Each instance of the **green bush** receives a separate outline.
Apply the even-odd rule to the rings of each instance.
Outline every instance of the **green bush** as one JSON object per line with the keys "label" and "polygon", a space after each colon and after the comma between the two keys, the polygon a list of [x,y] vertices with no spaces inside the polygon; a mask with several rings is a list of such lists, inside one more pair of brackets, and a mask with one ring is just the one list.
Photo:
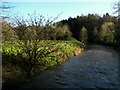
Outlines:
{"label": "green bush", "polygon": [[69,29],[68,25],[60,26],[56,25],[52,25],[54,26],[50,26],[52,27],[52,31],[51,38],[53,40],[69,40],[72,36],[72,34]]}
{"label": "green bush", "polygon": [[102,42],[106,44],[114,44],[115,43],[115,39],[114,34],[115,34],[114,25],[112,22],[105,22],[101,27],[100,35],[100,39],[101,41]]}

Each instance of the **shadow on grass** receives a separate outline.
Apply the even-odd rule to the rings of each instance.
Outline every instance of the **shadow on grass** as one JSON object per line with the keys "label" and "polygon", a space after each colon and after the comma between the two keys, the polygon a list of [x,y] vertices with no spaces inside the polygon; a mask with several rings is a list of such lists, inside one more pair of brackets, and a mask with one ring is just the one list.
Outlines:
{"label": "shadow on grass", "polygon": [[28,66],[27,60],[20,55],[14,56],[16,55],[7,55],[3,53],[2,56],[2,87],[5,88],[12,88],[12,84],[13,85],[16,87],[20,85],[22,83],[28,82],[29,78],[28,79],[26,72],[27,74]]}

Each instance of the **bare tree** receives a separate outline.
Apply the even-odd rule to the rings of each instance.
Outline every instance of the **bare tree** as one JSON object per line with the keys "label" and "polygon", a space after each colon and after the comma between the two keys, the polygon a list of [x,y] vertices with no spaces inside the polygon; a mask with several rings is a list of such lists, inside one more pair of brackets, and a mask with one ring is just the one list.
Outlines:
{"label": "bare tree", "polygon": [[118,18],[120,18],[120,1],[116,2],[118,3],[115,3],[114,7],[115,11],[114,14],[117,13],[118,13]]}
{"label": "bare tree", "polygon": [[116,25],[115,26],[116,29],[115,32],[116,45],[116,46],[119,52],[120,50],[120,1],[116,2],[116,4],[114,6],[115,11],[114,14],[117,13],[118,13],[117,17],[117,21],[118,20]]}
{"label": "bare tree", "polygon": [[6,1],[2,0],[0,4],[0,19],[5,20],[7,18],[9,18],[9,14],[11,14],[7,12],[11,12],[9,10],[15,6],[12,6],[11,2]]}
{"label": "bare tree", "polygon": [[[49,19],[46,20],[44,16],[40,15],[37,15],[36,13],[32,14],[33,15],[28,14],[28,18],[27,19],[15,17],[16,24],[16,28],[15,26],[14,29],[18,37],[16,38],[18,39],[17,42],[20,47],[20,49],[21,47],[24,53],[24,56],[27,57],[29,70],[28,71],[28,76],[30,76],[34,66],[38,64],[41,64],[37,61],[41,58],[58,50],[59,48],[58,49],[54,49],[53,47],[54,43],[52,45],[50,42],[45,45],[47,46],[43,45],[42,40],[46,40],[49,39],[49,33],[51,28],[49,26],[58,16],[54,18],[54,19],[50,21]],[[52,49],[48,51],[49,48],[44,48],[48,46],[53,48]]]}

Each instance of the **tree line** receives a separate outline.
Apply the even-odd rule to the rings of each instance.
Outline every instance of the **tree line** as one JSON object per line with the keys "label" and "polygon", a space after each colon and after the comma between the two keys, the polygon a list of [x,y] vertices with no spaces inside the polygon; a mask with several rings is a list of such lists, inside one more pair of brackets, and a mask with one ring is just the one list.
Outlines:
{"label": "tree line", "polygon": [[[2,22],[3,29],[2,34],[3,32],[3,41],[10,41],[17,38],[17,39],[21,40],[30,39],[36,39],[59,40],[69,40],[74,38],[84,43],[84,44],[91,43],[103,43],[108,45],[112,45],[116,47],[117,48],[119,48],[120,44],[120,39],[119,41],[120,35],[120,21],[118,17],[112,16],[107,13],[102,16],[102,17],[96,14],[88,14],[87,16],[81,15],[83,16],[78,16],[74,18],[69,17],[68,19],[53,23],[49,23],[49,19],[45,21],[45,20],[42,15],[40,16],[34,16],[35,14],[34,15],[33,13],[33,17],[29,15],[29,21],[25,21],[28,19],[15,18],[15,22],[16,26],[14,27],[10,24],[6,22]],[[48,23],[50,24],[48,26],[47,23]],[[45,23],[46,25],[42,25]],[[35,21],[38,20],[40,21]]]}
{"label": "tree line", "polygon": [[107,13],[102,16],[102,17],[96,14],[88,14],[87,16],[81,15],[83,16],[78,16],[74,18],[69,17],[69,18],[65,20],[61,20],[61,21],[56,23],[61,26],[63,25],[67,25],[68,26],[71,33],[72,33],[72,37],[73,37],[82,42],[87,44],[88,43],[102,43],[110,45],[115,45],[113,46],[119,47],[120,43],[119,39],[120,37],[120,32],[119,28],[120,30],[119,24],[120,24],[119,20],[120,19],[114,16],[112,16]]}

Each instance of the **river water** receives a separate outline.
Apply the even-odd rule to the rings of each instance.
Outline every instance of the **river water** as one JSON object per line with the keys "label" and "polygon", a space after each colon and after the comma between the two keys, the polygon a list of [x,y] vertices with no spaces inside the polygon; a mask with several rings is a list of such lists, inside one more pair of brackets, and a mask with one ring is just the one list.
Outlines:
{"label": "river water", "polygon": [[21,88],[27,88],[34,89],[45,88],[82,88],[93,88],[96,90],[97,90],[100,88],[111,88],[111,89],[115,88],[119,88],[118,77],[118,53],[112,48],[107,46],[97,45],[91,45],[90,48],[84,51],[79,55],[74,57],[62,64],[54,67],[50,69],[44,71],[33,78],[32,79],[29,83],[24,84]]}

